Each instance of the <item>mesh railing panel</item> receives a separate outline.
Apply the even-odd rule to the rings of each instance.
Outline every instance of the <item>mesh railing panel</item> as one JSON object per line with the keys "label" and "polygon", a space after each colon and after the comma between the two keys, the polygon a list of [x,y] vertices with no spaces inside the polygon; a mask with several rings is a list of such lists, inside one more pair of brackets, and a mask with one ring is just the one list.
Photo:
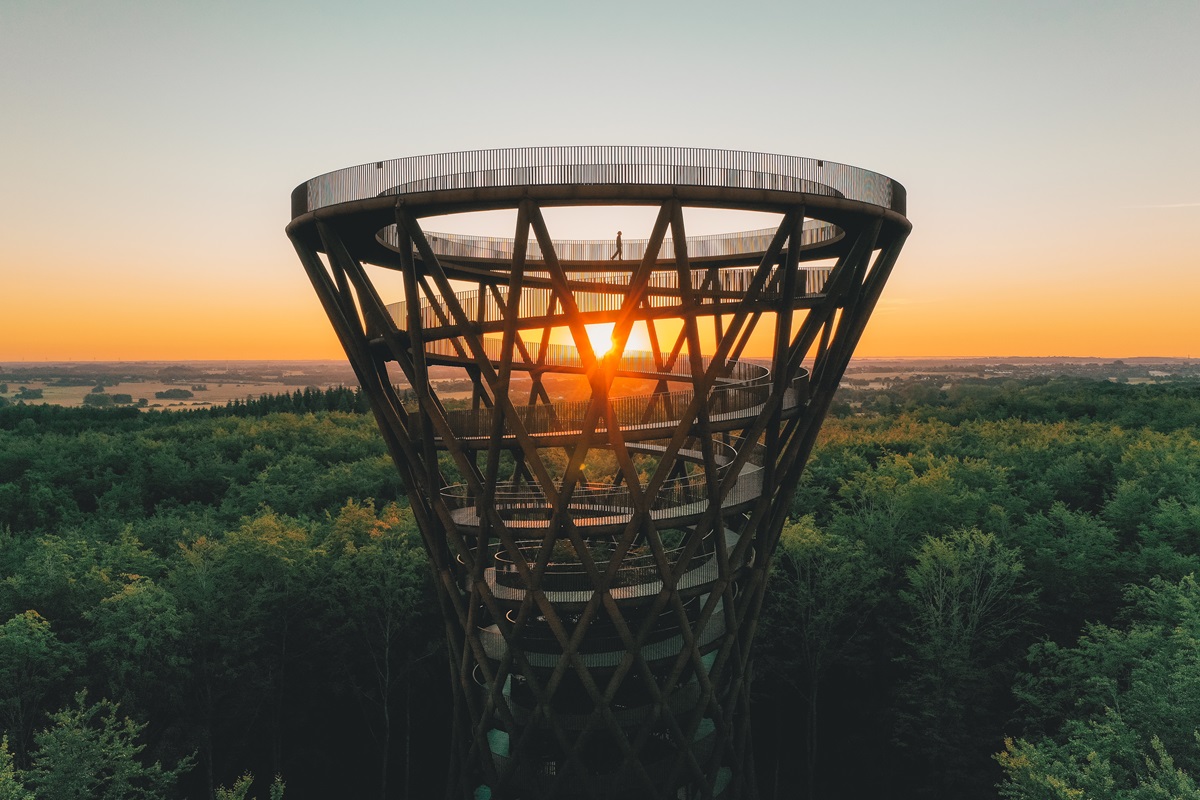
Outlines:
{"label": "mesh railing panel", "polygon": [[[425,231],[425,235],[435,255],[446,257],[511,261],[515,251],[515,239]],[[776,228],[763,229],[690,237],[686,238],[687,254],[693,259],[735,256],[766,251],[776,233]],[[608,261],[615,251],[615,240],[566,240],[554,239],[553,243],[554,253],[560,261]],[[804,222],[800,246],[810,246],[835,240],[842,233],[837,226],[821,220],[809,219]],[[624,239],[622,245],[622,260],[639,261],[645,256],[649,239]],[[377,237],[380,242],[396,250],[400,246],[397,226],[393,224],[380,231]],[[540,262],[545,258],[539,242],[531,237],[526,246],[526,261]],[[658,254],[658,260],[674,260],[673,239],[668,236],[663,241]]]}
{"label": "mesh railing panel", "polygon": [[810,158],[733,150],[644,146],[568,146],[480,150],[418,156],[370,163],[326,173],[298,186],[292,196],[293,217],[327,206],[368,198],[444,190],[575,184],[666,185],[787,191],[852,199],[904,213],[905,190],[886,176],[853,166]]}
{"label": "mesh railing panel", "polygon": [[[628,295],[630,273],[615,271],[577,277],[577,283],[585,283],[590,288],[579,288],[571,293],[580,312],[618,312]],[[755,268],[727,268],[716,271],[716,288],[702,289],[709,279],[708,271],[692,270],[690,277],[694,296],[700,305],[710,305],[717,301],[745,295],[757,272]],[[468,290],[454,294],[468,319],[481,323],[501,322],[505,317],[509,287],[501,286],[495,291]],[[552,288],[541,286],[523,286],[520,293],[517,312],[520,318],[537,318],[563,313]],[[669,307],[679,305],[679,272],[664,270],[652,274],[647,286],[647,299],[651,307]],[[444,326],[442,319],[452,319],[446,301],[439,296],[421,298],[419,316],[422,328],[434,334]],[[832,270],[829,266],[800,267],[797,284],[797,296],[816,296],[822,293]],[[408,326],[408,301],[399,301],[385,306],[398,329],[405,330]],[[773,268],[759,294],[766,301],[780,299]],[[544,274],[531,269],[525,275],[535,277]]]}

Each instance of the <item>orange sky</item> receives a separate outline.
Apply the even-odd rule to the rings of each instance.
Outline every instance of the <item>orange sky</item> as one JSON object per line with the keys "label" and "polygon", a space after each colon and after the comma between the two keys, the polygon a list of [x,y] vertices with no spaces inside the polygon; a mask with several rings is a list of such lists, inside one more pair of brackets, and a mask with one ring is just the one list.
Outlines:
{"label": "orange sky", "polygon": [[[24,360],[342,359],[343,355],[283,232],[291,188],[318,173],[358,163],[421,153],[534,144],[635,143],[724,147],[827,158],[882,172],[906,184],[914,232],[857,353],[863,356],[1192,356],[1200,352],[1200,264],[1193,239],[1200,230],[1200,162],[1194,142],[1200,122],[1199,4],[972,4],[859,2],[782,8],[743,4],[735,12],[750,21],[769,11],[776,31],[855,31],[852,49],[838,36],[805,36],[803,57],[763,61],[729,37],[730,5],[705,14],[666,4],[625,8],[639,24],[625,24],[622,9],[561,5],[537,11],[479,5],[468,31],[441,5],[360,8],[175,5],[116,0],[105,4],[13,3],[0,10],[0,171],[2,363]],[[653,214],[603,211],[590,220],[547,220],[561,238],[647,236]],[[698,214],[687,223],[692,234],[745,229],[740,219]],[[440,37],[401,37],[412,28],[456,31],[456,58],[447,60]],[[689,48],[662,48],[663,29],[687,36]],[[393,82],[406,65],[437,62],[442,66]],[[606,60],[615,37],[629,54],[614,64]]]}

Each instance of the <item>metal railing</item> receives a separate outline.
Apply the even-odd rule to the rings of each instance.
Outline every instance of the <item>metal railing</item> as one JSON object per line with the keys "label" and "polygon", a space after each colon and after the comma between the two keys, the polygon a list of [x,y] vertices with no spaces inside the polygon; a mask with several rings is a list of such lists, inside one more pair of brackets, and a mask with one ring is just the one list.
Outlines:
{"label": "metal railing", "polygon": [[[668,366],[660,366],[658,356],[652,351],[625,350],[615,365],[615,372],[643,376],[652,379],[692,379],[690,359],[683,353]],[[561,367],[583,370],[586,365],[578,349],[571,345],[533,341],[525,342],[522,338],[522,344],[536,364],[549,367]],[[731,361],[726,364],[723,382],[742,384],[769,376],[769,370],[764,366],[748,361]],[[472,353],[466,343],[456,338],[434,339],[425,341],[425,351],[429,354],[456,358],[461,352]],[[494,363],[499,363],[503,356],[503,339],[494,336],[479,338],[483,356]],[[711,356],[701,356],[702,369],[707,370],[712,362]],[[515,358],[512,366],[519,370],[524,364]],[[598,359],[602,359],[604,354],[596,354]]]}
{"label": "metal railing", "polygon": [[[695,396],[691,388],[668,392],[612,397],[607,400],[606,412],[593,422],[592,429],[599,432],[608,430],[608,413],[622,432],[645,431],[677,425],[683,412]],[[769,372],[762,368],[762,373],[750,376],[738,375],[741,381],[732,380],[711,390],[708,396],[708,412],[711,423],[746,418],[766,403],[772,390]],[[591,404],[587,399],[544,404],[515,406],[515,412],[526,433],[534,436],[580,434]],[[489,438],[493,433],[494,408],[460,409],[446,412],[447,422],[458,439],[472,440]],[[786,413],[802,403],[802,388],[807,379],[806,372],[787,387],[782,410]],[[516,435],[511,419],[505,416],[502,421],[500,435],[506,438]]]}
{"label": "metal railing", "polygon": [[550,185],[655,185],[774,190],[848,198],[905,213],[905,191],[899,184],[878,173],[838,163],[802,157],[722,149],[645,146],[562,146],[479,150],[417,156],[365,164],[327,173],[300,184],[292,193],[292,218],[313,210],[355,200],[445,190]]}
{"label": "metal railing", "polygon": [[[516,484],[511,481],[499,481],[491,491],[491,504],[501,512],[511,509],[522,510],[530,508],[550,508],[549,502],[540,486],[524,483]],[[572,498],[586,498],[579,501],[586,506],[617,507],[632,507],[633,500],[628,486],[597,482],[582,482],[575,485]],[[441,489],[441,496],[449,509],[454,510],[476,505],[480,499],[472,495],[467,484],[454,484]],[[718,480],[722,479],[728,467],[736,458],[742,440],[738,439],[738,445],[713,441],[714,458]],[[701,469],[694,473],[665,481],[650,508],[657,508],[664,492],[669,492],[672,485],[687,485],[706,486],[707,480]],[[700,440],[691,437],[680,446],[676,458],[685,461],[697,462],[703,458],[703,449]],[[749,459],[750,463],[761,464],[764,448],[755,442]],[[556,487],[561,489],[561,483],[556,481]]]}
{"label": "metal railing", "polygon": [[[622,560],[609,587],[614,599],[624,600],[657,594],[662,585],[662,576],[652,553],[628,551]],[[590,577],[577,561],[551,561],[545,566],[539,587],[553,601],[586,602],[595,590]],[[494,568],[487,570],[487,580],[494,594],[502,600],[521,599],[528,587],[508,552],[498,548],[493,553]],[[716,580],[719,569],[711,538],[707,537],[702,547],[689,559],[676,585],[677,589],[691,589]],[[542,542],[532,540],[518,540],[520,555],[529,569],[533,570]],[[612,551],[606,552],[608,545],[598,547],[588,540],[589,553],[602,573],[610,566]],[[676,567],[685,548],[681,545],[664,551],[668,563]],[[732,552],[738,543],[736,534],[727,529],[725,535],[727,549]],[[731,565],[733,569],[741,568],[743,561]]]}
{"label": "metal railing", "polygon": [[[618,312],[628,295],[631,275],[627,270],[598,273],[568,273],[574,301],[580,312]],[[692,270],[690,274],[691,287],[698,305],[705,306],[745,295],[758,272],[757,266],[716,269],[715,287],[709,283],[709,270]],[[500,286],[494,291],[467,290],[454,295],[467,318],[473,322],[487,323],[504,321],[510,287]],[[518,319],[566,314],[550,286],[525,286],[521,289],[517,311]],[[651,275],[647,285],[646,299],[649,306],[658,308],[678,306],[681,301],[678,271],[658,270]],[[423,330],[435,337],[445,325],[443,319],[453,320],[444,297],[420,297],[419,319]],[[830,266],[799,267],[796,298],[822,295],[832,270]],[[398,329],[405,330],[408,326],[408,302],[400,301],[385,306]],[[776,268],[772,268],[760,293],[761,300],[780,300]],[[548,277],[546,273],[530,270],[525,273],[527,278]]]}
{"label": "metal railing", "polygon": [[[627,485],[588,482],[577,484],[566,507],[575,526],[581,528],[604,527],[628,523],[638,506]],[[712,501],[704,471],[697,471],[692,474],[666,480],[649,503],[648,514],[652,520],[669,525],[704,513]],[[550,526],[553,505],[538,485],[515,485],[508,481],[498,483],[491,499],[492,506],[509,529],[544,529]],[[723,508],[731,508],[757,499],[763,491],[763,445],[754,442],[750,457],[741,467],[735,483],[724,499]],[[481,523],[478,506],[482,499],[472,495],[467,484],[456,484],[442,488],[441,495],[455,524],[465,529],[477,529]],[[718,467],[717,479],[722,480],[733,458],[726,458]]]}
{"label": "metal railing", "polygon": [[[579,645],[579,653],[605,652],[624,649],[625,645],[615,624],[605,615],[600,615],[590,623]],[[527,621],[518,638],[525,652],[533,651],[550,653],[561,652],[561,646],[548,623],[542,617],[534,617]],[[683,627],[674,608],[668,607],[659,612],[653,623],[646,642],[651,643],[681,634]],[[515,623],[518,615],[516,609],[510,609],[505,616],[510,624]],[[689,616],[689,628],[694,624],[698,609],[692,607]],[[574,625],[563,623],[569,638],[574,635]],[[627,620],[636,627],[645,624],[645,619]]]}
{"label": "metal railing", "polygon": [[[618,602],[641,599],[658,594],[664,586],[661,574],[631,573],[628,580],[615,578],[608,593]],[[551,603],[588,603],[597,590],[585,574],[564,574],[556,578],[557,583],[554,589],[541,588]],[[698,563],[690,562],[686,571],[682,573],[674,585],[676,591],[694,590],[706,587],[718,579],[720,570],[716,553],[709,552],[704,560]],[[514,574],[503,575],[495,568],[487,568],[485,572],[485,580],[496,599],[508,602],[522,602],[529,588]],[[749,547],[742,560],[729,564],[735,570],[754,562],[754,549]],[[726,539],[728,549],[732,554],[738,538],[727,530]]]}
{"label": "metal railing", "polygon": [[[425,231],[425,236],[436,255],[451,258],[483,259],[511,262],[515,251],[515,240],[509,238]],[[775,227],[737,232],[687,237],[686,246],[689,258],[696,259],[736,256],[766,252],[777,231]],[[553,244],[554,253],[561,262],[610,260],[615,250],[614,240],[555,240]],[[809,219],[804,221],[800,246],[810,246],[835,240],[842,232],[837,226],[821,220]],[[625,261],[639,261],[645,256],[649,239],[623,239],[621,258]],[[399,249],[400,243],[397,226],[393,223],[376,234],[379,242],[393,249]],[[531,237],[526,246],[526,261],[542,262],[544,257],[540,242]],[[658,253],[658,261],[673,261],[675,257],[672,237],[665,237]]]}
{"label": "metal railing", "polygon": [[[639,651],[647,663],[676,657],[684,646],[683,636],[677,634],[668,638],[645,644]],[[724,615],[721,610],[724,601],[718,601],[717,606],[702,631],[694,631],[698,647],[702,649],[711,645],[726,632]],[[502,659],[507,650],[507,643],[496,624],[476,629],[487,657],[497,660]],[[588,667],[613,667],[620,663],[627,651],[622,642],[619,648],[605,652],[580,653],[578,657]],[[553,667],[557,665],[561,653],[522,652],[526,661],[534,667]]]}

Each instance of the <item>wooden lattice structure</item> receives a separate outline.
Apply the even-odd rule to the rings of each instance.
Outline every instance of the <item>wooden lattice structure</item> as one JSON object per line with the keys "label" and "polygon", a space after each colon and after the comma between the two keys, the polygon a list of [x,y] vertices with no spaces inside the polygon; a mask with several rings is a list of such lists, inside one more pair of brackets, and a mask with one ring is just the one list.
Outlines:
{"label": "wooden lattice structure", "polygon": [[[432,561],[446,625],[454,693],[453,759],[448,798],[756,797],[748,713],[751,648],[769,563],[819,425],[909,230],[903,186],[872,172],[816,160],[745,152],[677,148],[583,147],[477,151],[380,162],[331,173],[296,187],[288,233],[367,395],[401,477]],[[542,215],[544,206],[657,206],[657,219],[646,239],[624,241],[621,260],[612,260],[613,242],[555,240]],[[688,238],[684,217],[691,206],[772,212],[780,223],[771,229]],[[427,233],[420,222],[432,215],[510,208],[516,220],[512,239]],[[404,301],[386,303],[367,268],[398,271]],[[594,347],[589,326],[611,326],[611,350]],[[448,401],[439,390],[469,387],[469,400]],[[651,346],[629,349],[634,332]]]}

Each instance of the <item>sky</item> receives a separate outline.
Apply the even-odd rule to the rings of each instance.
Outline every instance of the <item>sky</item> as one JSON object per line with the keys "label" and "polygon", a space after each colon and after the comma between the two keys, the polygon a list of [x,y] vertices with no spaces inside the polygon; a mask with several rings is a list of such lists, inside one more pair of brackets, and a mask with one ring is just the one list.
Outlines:
{"label": "sky", "polygon": [[[1200,256],[1200,1],[1010,0],[1003,2],[522,2],[177,2],[169,0],[0,0],[0,362],[53,360],[336,359],[344,357],[284,232],[292,188],[309,178],[341,167],[409,155],[495,147],[566,144],[663,144],[776,152],[843,162],[886,174],[905,185],[913,231],[858,350],[860,356],[955,356],[1200,357]],[[592,220],[549,221],[556,236],[608,238],[612,219]],[[690,234],[742,229],[741,221],[709,214]],[[644,236],[631,216],[625,237]]]}

